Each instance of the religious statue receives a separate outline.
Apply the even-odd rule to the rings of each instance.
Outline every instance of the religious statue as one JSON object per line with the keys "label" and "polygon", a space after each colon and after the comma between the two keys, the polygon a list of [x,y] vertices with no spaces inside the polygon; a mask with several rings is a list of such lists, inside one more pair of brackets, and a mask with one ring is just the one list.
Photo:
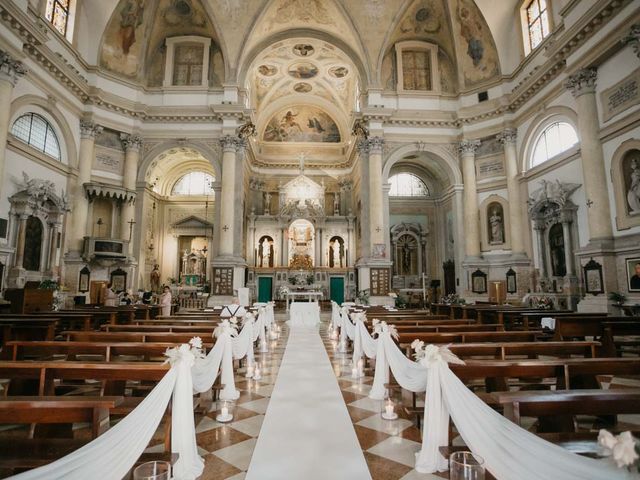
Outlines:
{"label": "religious statue", "polygon": [[334,195],[334,201],[333,205],[334,211],[334,215],[339,215],[340,213],[340,196],[339,192],[336,192]]}
{"label": "religious statue", "polygon": [[627,193],[627,199],[632,213],[640,213],[640,165],[637,157],[631,161],[631,180],[629,189]]}
{"label": "religious statue", "polygon": [[268,267],[270,266],[270,262],[271,252],[270,253],[271,246],[267,238],[265,238],[261,244],[261,267]]}
{"label": "religious statue", "polygon": [[405,243],[402,248],[402,264],[405,275],[410,273],[411,261],[411,254],[409,244]]}
{"label": "religious statue", "polygon": [[499,213],[498,208],[493,208],[491,216],[489,218],[489,223],[491,228],[490,233],[489,244],[500,244],[504,243],[503,226],[503,221],[501,216]]}
{"label": "religious statue", "polygon": [[337,268],[341,267],[341,254],[340,250],[341,246],[339,240],[337,239],[336,238],[332,245],[333,267]]}
{"label": "religious statue", "polygon": [[150,277],[151,291],[157,292],[160,288],[160,276],[159,265],[155,264],[152,271],[151,270]]}
{"label": "religious statue", "polygon": [[271,197],[272,197],[271,193],[267,191],[264,195],[264,215],[270,215],[270,209]]}

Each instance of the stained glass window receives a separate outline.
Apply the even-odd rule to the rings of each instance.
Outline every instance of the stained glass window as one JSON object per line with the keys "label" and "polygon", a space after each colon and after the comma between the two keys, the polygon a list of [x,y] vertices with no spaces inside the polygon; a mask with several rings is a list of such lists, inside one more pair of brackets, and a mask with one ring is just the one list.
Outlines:
{"label": "stained glass window", "polygon": [[432,90],[431,77],[430,52],[425,50],[402,50],[402,57],[403,90],[420,90],[425,91]]}
{"label": "stained glass window", "polygon": [[526,9],[527,27],[530,49],[533,50],[538,46],[549,33],[549,22],[547,4],[547,0],[532,0],[528,7]]}
{"label": "stained glass window", "polygon": [[555,122],[545,128],[536,141],[531,162],[531,167],[539,165],[561,153],[568,150],[578,143],[578,137],[573,127],[569,124],[565,122]]}
{"label": "stained glass window", "polygon": [[212,175],[202,171],[193,171],[181,177],[173,186],[171,194],[174,195],[213,195],[213,185],[214,179]]}
{"label": "stained glass window", "polygon": [[46,119],[39,115],[34,113],[29,113],[19,117],[14,123],[12,127],[11,132],[14,136],[36,149],[57,160],[61,160],[61,153],[58,139],[52,127]]}
{"label": "stained glass window", "polygon": [[390,196],[395,197],[424,197],[429,196],[429,191],[425,183],[415,175],[408,173],[400,173],[392,176],[389,180],[391,187],[389,193]]}
{"label": "stained glass window", "polygon": [[70,9],[70,4],[71,0],[47,0],[45,16],[51,22],[54,27],[61,35],[66,36]]}

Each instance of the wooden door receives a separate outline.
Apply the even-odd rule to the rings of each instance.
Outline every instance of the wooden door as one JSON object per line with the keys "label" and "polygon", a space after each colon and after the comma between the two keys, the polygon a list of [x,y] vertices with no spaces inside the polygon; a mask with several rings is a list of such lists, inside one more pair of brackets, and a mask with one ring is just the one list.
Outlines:
{"label": "wooden door", "polygon": [[104,300],[106,287],[108,283],[107,281],[90,281],[90,304],[104,304]]}

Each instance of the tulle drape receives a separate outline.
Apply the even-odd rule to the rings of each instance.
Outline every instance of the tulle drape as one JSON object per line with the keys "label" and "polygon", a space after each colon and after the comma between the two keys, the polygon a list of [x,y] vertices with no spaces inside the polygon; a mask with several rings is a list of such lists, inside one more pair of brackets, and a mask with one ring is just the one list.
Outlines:
{"label": "tulle drape", "polygon": [[[437,360],[417,363],[407,358],[394,342],[388,329],[379,334],[374,383],[369,398],[383,399],[375,389],[386,382],[389,368],[401,387],[413,392],[425,391],[425,403],[422,448],[416,455],[416,470],[421,473],[444,471],[448,468],[448,461],[439,453],[439,447],[448,445],[449,414],[466,445],[485,460],[486,467],[495,477],[504,480],[613,480],[637,478],[625,470],[618,469],[607,460],[598,460],[580,456],[551,443],[520,427],[496,412],[466,387],[449,368],[444,356],[437,355]],[[442,347],[428,346],[442,352]]]}

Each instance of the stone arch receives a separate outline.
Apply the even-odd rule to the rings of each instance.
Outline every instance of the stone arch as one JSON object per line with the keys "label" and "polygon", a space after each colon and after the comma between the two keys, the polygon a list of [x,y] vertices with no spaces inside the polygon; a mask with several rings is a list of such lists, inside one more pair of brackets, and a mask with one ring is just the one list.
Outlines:
{"label": "stone arch", "polygon": [[[61,141],[61,162],[71,167],[77,168],[78,164],[78,156],[75,138],[72,130],[64,115],[55,105],[47,99],[33,94],[26,94],[14,100],[11,104],[9,130],[14,122],[19,116],[32,111],[28,108],[35,105],[42,112],[36,111],[33,113],[47,113],[44,116],[51,124],[55,132]],[[77,129],[80,129],[78,123]]]}
{"label": "stone arch", "polygon": [[578,128],[578,120],[576,112],[569,107],[561,106],[556,106],[544,110],[543,112],[536,116],[523,137],[522,142],[520,147],[518,163],[519,172],[527,172],[529,169],[529,161],[533,152],[535,142],[538,137],[547,126],[558,121],[565,121],[573,126],[580,141],[580,136]]}
{"label": "stone arch", "polygon": [[220,151],[217,147],[217,143],[213,146],[201,142],[188,140],[186,141],[170,140],[159,144],[151,148],[148,152],[144,153],[142,160],[138,168],[137,178],[138,182],[147,182],[146,174],[155,166],[154,162],[159,155],[171,149],[184,147],[193,149],[199,152],[211,165],[214,171],[214,177],[218,180],[222,178],[221,155]]}
{"label": "stone arch", "polygon": [[[391,170],[394,165],[405,158],[406,156],[411,154],[430,153],[430,156],[446,175],[446,180],[453,186],[463,184],[462,174],[458,164],[457,156],[442,146],[425,144],[418,147],[414,144],[408,144],[398,148],[390,153],[384,162],[382,176],[383,184],[388,182]],[[427,167],[429,166],[424,164],[424,158],[417,158],[415,164],[422,164]]]}

